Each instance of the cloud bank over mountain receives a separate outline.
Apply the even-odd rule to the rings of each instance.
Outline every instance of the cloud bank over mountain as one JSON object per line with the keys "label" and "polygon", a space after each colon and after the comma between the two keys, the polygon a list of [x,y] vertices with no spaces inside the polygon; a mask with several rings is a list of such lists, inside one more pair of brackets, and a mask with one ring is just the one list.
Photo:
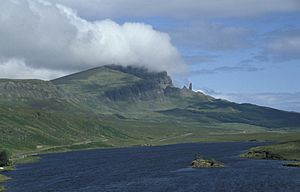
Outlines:
{"label": "cloud bank over mountain", "polygon": [[[176,73],[185,71],[185,65],[182,60],[178,51],[172,44],[168,34],[154,30],[152,26],[141,23],[125,23],[120,25],[111,20],[104,20],[91,22],[79,17],[75,11],[62,5],[50,3],[46,1],[38,0],[7,0],[0,3],[0,69],[4,69],[7,71],[29,71],[33,78],[40,77],[39,73],[34,72],[35,69],[47,74],[45,78],[61,75],[61,73],[67,73],[107,64],[131,65],[142,66],[154,71],[166,70],[171,73]],[[5,73],[0,73],[1,77],[12,77],[9,72]],[[29,77],[20,75],[19,78]]]}

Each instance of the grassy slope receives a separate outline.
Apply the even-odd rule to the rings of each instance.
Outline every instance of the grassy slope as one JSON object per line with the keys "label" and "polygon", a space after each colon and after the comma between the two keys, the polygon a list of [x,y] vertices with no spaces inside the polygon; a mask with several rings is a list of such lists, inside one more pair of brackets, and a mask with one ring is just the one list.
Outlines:
{"label": "grassy slope", "polygon": [[165,114],[187,119],[194,121],[209,121],[231,123],[240,123],[261,126],[273,129],[278,128],[287,128],[291,129],[293,128],[298,129],[300,124],[300,113],[288,112],[282,111],[266,107],[260,107],[255,105],[247,104],[238,104],[222,100],[214,100],[212,101],[201,101],[195,104],[193,104],[185,108],[177,108],[161,112]]}
{"label": "grassy slope", "polygon": [[0,148],[7,148],[13,150],[23,151],[32,150],[45,147],[70,144],[96,140],[99,142],[106,139],[113,138],[126,138],[128,137],[119,130],[117,130],[102,123],[102,117],[94,116],[88,114],[84,115],[80,114],[72,114],[61,112],[50,112],[46,110],[40,110],[24,108],[0,108],[0,133],[1,131],[0,140]]}
{"label": "grassy slope", "polygon": [[51,82],[56,85],[63,89],[67,92],[75,93],[77,95],[85,97],[100,96],[104,93],[104,91],[108,90],[122,86],[133,84],[139,81],[141,79],[133,75],[117,71],[103,67],[98,68],[77,73],[64,77],[53,80]]}

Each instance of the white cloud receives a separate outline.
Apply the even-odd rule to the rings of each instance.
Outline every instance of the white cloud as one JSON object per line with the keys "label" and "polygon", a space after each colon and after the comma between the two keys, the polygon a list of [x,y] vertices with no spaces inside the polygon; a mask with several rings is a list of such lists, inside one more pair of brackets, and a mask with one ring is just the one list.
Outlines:
{"label": "white cloud", "polygon": [[183,0],[169,0],[165,1],[159,0],[52,0],[52,1],[61,3],[69,6],[79,11],[79,14],[87,18],[100,18],[133,17],[144,17],[159,16],[177,18],[206,17],[245,17],[254,16],[276,12],[287,12],[300,10],[300,5],[299,0],[263,0],[265,1],[257,0]]}
{"label": "white cloud", "polygon": [[[32,69],[55,70],[53,71],[62,70],[75,71],[108,64],[133,65],[142,66],[154,71],[166,70],[171,73],[181,72],[185,70],[185,66],[176,48],[172,46],[170,38],[168,34],[155,31],[150,25],[146,25],[142,23],[127,23],[120,25],[110,20],[105,20],[90,22],[81,18],[71,9],[64,6],[50,3],[45,1],[37,0],[6,0],[1,2],[0,9],[0,59],[8,60],[14,58],[18,58],[24,61],[26,67]],[[5,66],[6,66],[12,62],[7,62]],[[2,77],[8,77],[3,74]]]}
{"label": "white cloud", "polygon": [[33,79],[31,78],[37,79],[50,80],[67,74],[68,73],[60,71],[43,69],[27,67],[23,60],[17,59],[8,59],[10,60],[0,62],[0,77],[3,77],[17,79]]}
{"label": "white cloud", "polygon": [[267,38],[264,50],[267,55],[271,56],[272,60],[276,62],[288,61],[291,60],[300,59],[300,29],[292,29],[294,30],[277,31],[267,34]]}

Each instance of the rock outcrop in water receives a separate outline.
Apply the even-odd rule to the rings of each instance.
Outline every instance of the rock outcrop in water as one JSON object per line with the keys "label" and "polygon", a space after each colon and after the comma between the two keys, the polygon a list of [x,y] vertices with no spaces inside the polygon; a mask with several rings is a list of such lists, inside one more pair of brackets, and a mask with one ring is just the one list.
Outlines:
{"label": "rock outcrop in water", "polygon": [[191,164],[193,168],[213,168],[224,167],[224,164],[213,159],[205,159],[201,158],[199,154],[196,154],[195,160],[192,161]]}

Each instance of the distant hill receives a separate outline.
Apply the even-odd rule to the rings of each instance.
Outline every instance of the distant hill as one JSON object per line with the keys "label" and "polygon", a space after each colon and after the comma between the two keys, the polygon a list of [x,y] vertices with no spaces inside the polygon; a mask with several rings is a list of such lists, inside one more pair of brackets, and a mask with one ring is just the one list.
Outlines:
{"label": "distant hill", "polygon": [[151,143],[155,144],[171,142],[181,142],[196,141],[200,138],[207,138],[213,135],[251,134],[295,130],[300,130],[300,113],[289,112],[248,104],[238,104],[224,100],[217,99],[199,92],[194,92],[186,88],[175,88],[171,79],[166,72],[150,72],[146,69],[133,67],[124,67],[113,65],[95,68],[49,81],[35,80],[22,80],[0,79],[0,148],[7,148],[18,151],[42,149],[47,150],[53,150],[53,147],[80,148],[106,146],[120,146]]}

